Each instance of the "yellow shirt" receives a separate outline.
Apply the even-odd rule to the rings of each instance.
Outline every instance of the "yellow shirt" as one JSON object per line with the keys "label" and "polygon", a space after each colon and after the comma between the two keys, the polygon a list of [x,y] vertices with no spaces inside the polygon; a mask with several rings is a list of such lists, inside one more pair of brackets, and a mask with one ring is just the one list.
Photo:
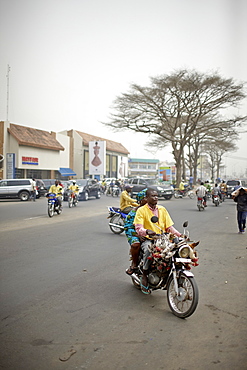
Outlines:
{"label": "yellow shirt", "polygon": [[126,190],[122,192],[120,196],[120,209],[122,210],[127,207],[129,206],[133,206],[134,207],[138,206],[138,204],[135,199],[132,199],[129,195],[129,194]]}
{"label": "yellow shirt", "polygon": [[79,188],[78,185],[73,185],[73,184],[69,186],[69,190],[71,190],[73,192],[78,193],[79,192]]}
{"label": "yellow shirt", "polygon": [[185,189],[184,184],[182,181],[179,186],[179,190],[184,190]]}
{"label": "yellow shirt", "polygon": [[[146,203],[145,205],[137,209],[137,210],[134,221],[134,225],[139,224],[143,225],[144,228],[147,229],[155,231],[157,233],[159,233],[159,231],[155,224],[151,222],[151,218],[155,215]],[[156,208],[158,208],[158,221],[156,224],[164,231],[168,228],[173,225],[173,222],[168,212],[163,206],[157,205]]]}
{"label": "yellow shirt", "polygon": [[55,183],[53,186],[52,184],[49,190],[49,193],[54,193],[58,195],[62,195],[63,193],[63,187],[61,185],[57,185],[56,187]]}

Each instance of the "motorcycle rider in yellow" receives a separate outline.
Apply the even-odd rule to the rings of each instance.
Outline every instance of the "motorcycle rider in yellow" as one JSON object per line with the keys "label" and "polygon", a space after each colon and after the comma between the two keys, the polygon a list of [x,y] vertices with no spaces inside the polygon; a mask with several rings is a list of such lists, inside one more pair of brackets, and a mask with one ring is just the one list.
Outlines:
{"label": "motorcycle rider in yellow", "polygon": [[155,225],[151,220],[152,216],[157,216],[158,218],[157,226],[159,226],[163,231],[172,233],[177,236],[181,236],[182,234],[174,228],[173,224],[174,224],[167,210],[163,206],[157,205],[158,200],[158,196],[157,192],[153,189],[148,188],[146,192],[146,199],[147,203],[143,206],[137,209],[134,221],[135,229],[138,235],[147,239],[142,243],[141,247],[143,252],[143,274],[141,280],[141,291],[145,294],[150,294],[151,292],[148,285],[148,272],[150,261],[148,258],[150,255],[149,246],[150,248],[151,242],[149,236],[154,236],[159,231]]}
{"label": "motorcycle rider in yellow", "polygon": [[77,201],[78,200],[79,188],[79,187],[76,183],[76,181],[73,181],[71,185],[70,185],[68,189],[72,192],[70,193],[75,193],[75,197]]}
{"label": "motorcycle rider in yellow", "polygon": [[49,193],[53,193],[57,195],[58,202],[60,206],[62,206],[63,192],[64,190],[62,186],[60,185],[58,179],[57,181],[56,179],[55,184],[54,184],[50,186]]}

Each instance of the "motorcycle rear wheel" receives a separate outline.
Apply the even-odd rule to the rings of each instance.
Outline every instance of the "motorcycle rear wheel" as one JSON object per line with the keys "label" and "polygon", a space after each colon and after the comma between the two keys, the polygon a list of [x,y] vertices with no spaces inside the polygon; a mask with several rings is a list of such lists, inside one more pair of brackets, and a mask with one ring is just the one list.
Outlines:
{"label": "motorcycle rear wheel", "polygon": [[53,217],[54,213],[54,204],[48,204],[48,213],[49,217]]}
{"label": "motorcycle rear wheel", "polygon": [[169,306],[171,310],[174,315],[180,318],[186,318],[193,314],[198,304],[199,296],[199,291],[195,280],[193,277],[189,277],[182,273],[179,281],[179,285],[180,297],[178,297],[175,290],[174,281],[172,277],[169,281],[167,287],[167,298]]}
{"label": "motorcycle rear wheel", "polygon": [[174,198],[179,199],[177,198],[181,198],[181,194],[177,191],[175,191],[174,194]]}
{"label": "motorcycle rear wheel", "polygon": [[110,228],[113,233],[117,234],[121,234],[124,230],[124,222],[120,215],[115,215],[110,219],[110,223],[113,223],[122,227],[123,228],[120,228],[116,226],[109,225]]}
{"label": "motorcycle rear wheel", "polygon": [[57,214],[61,214],[62,210],[61,206],[58,206],[57,211],[56,209]]}

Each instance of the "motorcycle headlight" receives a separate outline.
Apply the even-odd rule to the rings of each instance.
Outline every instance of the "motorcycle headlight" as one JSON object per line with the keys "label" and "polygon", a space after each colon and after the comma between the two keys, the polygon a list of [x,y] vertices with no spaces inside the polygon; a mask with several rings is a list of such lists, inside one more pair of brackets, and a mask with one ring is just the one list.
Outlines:
{"label": "motorcycle headlight", "polygon": [[190,247],[188,246],[184,246],[180,247],[180,248],[178,252],[180,257],[183,258],[188,258],[190,255]]}

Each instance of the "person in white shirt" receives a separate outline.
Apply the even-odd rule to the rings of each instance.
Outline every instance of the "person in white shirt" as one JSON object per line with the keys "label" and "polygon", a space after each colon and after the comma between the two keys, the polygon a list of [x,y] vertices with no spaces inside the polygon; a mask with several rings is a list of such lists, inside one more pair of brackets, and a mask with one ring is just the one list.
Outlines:
{"label": "person in white shirt", "polygon": [[36,186],[36,181],[33,177],[32,182],[31,184],[32,188],[30,196],[30,200],[34,199],[32,200],[35,201],[36,199],[36,189],[37,191]]}
{"label": "person in white shirt", "polygon": [[206,195],[207,191],[206,187],[205,187],[203,182],[201,182],[201,184],[197,189],[196,191],[197,197],[202,198],[203,198],[204,202],[204,206],[207,207],[206,200]]}

